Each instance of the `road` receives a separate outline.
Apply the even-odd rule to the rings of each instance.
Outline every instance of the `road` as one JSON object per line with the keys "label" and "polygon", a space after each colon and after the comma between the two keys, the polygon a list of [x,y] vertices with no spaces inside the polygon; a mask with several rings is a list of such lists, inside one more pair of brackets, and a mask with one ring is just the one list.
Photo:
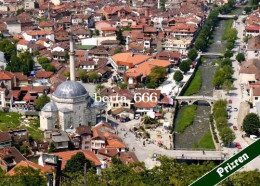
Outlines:
{"label": "road", "polygon": [[[234,141],[234,143],[238,142],[241,144],[242,148],[243,149],[253,142],[251,139],[247,138],[243,138],[242,135],[245,134],[241,129],[241,125],[244,117],[249,111],[249,107],[247,103],[245,102],[248,100],[248,96],[246,91],[243,86],[240,85],[239,80],[239,64],[236,60],[235,58],[238,53],[241,52],[243,53],[243,49],[245,45],[244,41],[243,40],[243,32],[245,28],[245,24],[241,21],[247,16],[239,16],[237,21],[234,22],[233,25],[238,31],[238,39],[236,40],[236,44],[234,50],[233,48],[234,53],[233,57],[230,59],[233,61],[232,66],[234,71],[233,75],[234,81],[234,86],[235,88],[227,95],[226,93],[222,92],[222,97],[227,99],[228,100],[232,100],[232,103],[228,105],[232,107],[231,112],[229,112],[230,118],[228,121],[230,127],[234,132],[236,137]],[[260,167],[260,157],[257,158],[257,159],[247,165],[242,169],[240,170],[252,170],[256,169]],[[230,148],[223,148],[223,153],[227,153],[231,156],[236,153],[240,151],[240,150],[235,147],[235,144]],[[234,130],[232,126],[237,126],[239,130]],[[234,108],[238,108],[238,111],[235,111]]]}

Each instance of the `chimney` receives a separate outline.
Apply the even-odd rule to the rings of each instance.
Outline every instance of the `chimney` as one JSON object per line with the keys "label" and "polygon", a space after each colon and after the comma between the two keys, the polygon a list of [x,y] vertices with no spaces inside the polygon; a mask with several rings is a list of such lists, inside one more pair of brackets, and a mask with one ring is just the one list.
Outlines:
{"label": "chimney", "polygon": [[86,50],[86,61],[90,60],[89,59],[89,52],[90,51]]}
{"label": "chimney", "polygon": [[70,33],[70,53],[69,51],[70,59],[70,79],[71,81],[75,81],[75,65],[74,50],[74,45],[72,35],[72,33]]}

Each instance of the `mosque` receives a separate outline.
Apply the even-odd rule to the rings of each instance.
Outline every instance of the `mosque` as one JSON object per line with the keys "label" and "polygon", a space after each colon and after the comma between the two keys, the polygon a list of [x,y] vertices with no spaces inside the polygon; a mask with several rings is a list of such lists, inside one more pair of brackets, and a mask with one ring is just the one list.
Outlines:
{"label": "mosque", "polygon": [[79,83],[75,81],[75,69],[74,48],[73,41],[71,36],[70,43],[70,81],[63,82],[57,87],[55,91],[51,96],[51,102],[47,103],[42,109],[40,113],[40,128],[43,130],[50,130],[58,128],[64,131],[67,129],[72,129],[82,125],[87,125],[91,126],[96,124],[96,107],[94,106],[94,102],[85,88]]}

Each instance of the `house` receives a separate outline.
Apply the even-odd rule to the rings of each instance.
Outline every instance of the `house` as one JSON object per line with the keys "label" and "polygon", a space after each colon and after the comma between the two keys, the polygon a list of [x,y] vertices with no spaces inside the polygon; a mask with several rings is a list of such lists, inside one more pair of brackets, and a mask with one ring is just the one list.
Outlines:
{"label": "house", "polygon": [[106,18],[106,20],[112,20],[116,18],[124,18],[131,14],[131,12],[132,12],[130,7],[128,6],[107,6],[106,8],[105,6],[102,12],[103,16],[107,17]]}
{"label": "house", "polygon": [[249,59],[247,60],[256,58],[260,59],[260,33],[259,35],[252,38],[248,40],[247,48],[246,49],[246,58]]}
{"label": "house", "polygon": [[24,3],[24,9],[26,10],[30,10],[35,9],[35,0],[25,0]]}
{"label": "house", "polygon": [[11,129],[7,132],[10,134],[12,141],[12,145],[16,146],[20,146],[22,144],[26,142],[29,142],[29,138],[28,131],[25,129]]}
{"label": "house", "polygon": [[22,34],[25,40],[29,41],[33,41],[35,42],[40,39],[43,38],[50,39],[48,40],[55,41],[54,38],[54,33],[53,31],[45,30],[38,30],[36,31],[27,31]]}
{"label": "house", "polygon": [[101,46],[102,45],[106,47],[112,48],[113,47],[117,47],[119,45],[120,41],[116,40],[104,40],[101,42]]}
{"label": "house", "polygon": [[112,36],[116,36],[116,32],[119,30],[115,27],[102,27],[101,30],[100,34],[104,37]]}
{"label": "house", "polygon": [[50,71],[37,71],[36,76],[35,75],[36,79],[49,79],[54,73]]}
{"label": "house", "polygon": [[50,20],[45,20],[47,21],[41,21],[38,25],[39,29],[48,31],[52,31],[54,29],[54,25],[55,25],[54,21]]}
{"label": "house", "polygon": [[240,64],[239,76],[239,80],[240,84],[251,84],[256,82],[256,76],[260,74],[260,60],[258,59],[250,59],[246,61],[245,61]]}
{"label": "house", "polygon": [[140,162],[139,161],[134,152],[129,151],[127,152],[120,152],[120,153],[119,157],[122,162],[122,163],[127,164],[136,162]]}
{"label": "house", "polygon": [[135,54],[131,52],[127,53],[120,53],[116,54],[109,58],[109,60],[113,68],[120,73],[124,73],[127,70],[134,67],[139,65],[144,62],[147,61],[153,57],[148,55]]}
{"label": "house", "polygon": [[10,170],[20,162],[24,160],[25,162],[26,160],[26,158],[14,147],[8,147],[0,149],[0,167],[3,171],[8,172]]}
{"label": "house", "polygon": [[12,89],[15,85],[16,87],[16,79],[15,75],[11,72],[3,70],[0,70],[0,85],[4,85],[7,89]]}
{"label": "house", "polygon": [[163,42],[162,45],[162,49],[166,51],[172,51],[181,53],[183,55],[187,55],[189,49],[190,49],[192,42],[193,38],[189,38],[187,37],[184,39],[179,39],[168,37],[166,37]]}
{"label": "house", "polygon": [[58,156],[62,159],[62,163],[61,168],[63,170],[65,168],[66,164],[67,161],[71,159],[72,156],[78,154],[76,153],[81,152],[85,155],[86,159],[93,163],[96,169],[97,174],[100,174],[101,172],[101,163],[100,161],[94,153],[90,151],[84,150],[76,150],[72,151],[69,151],[53,153],[53,155],[57,155]]}
{"label": "house", "polygon": [[91,60],[85,61],[87,60],[80,60],[78,61],[77,62],[76,67],[80,67],[79,68],[84,70],[87,71],[87,72],[95,69],[95,62]]}
{"label": "house", "polygon": [[91,145],[92,131],[90,126],[80,126],[75,129],[75,133],[79,135],[80,137],[80,149],[85,150],[91,151]]}
{"label": "house", "polygon": [[177,52],[161,51],[163,52],[158,52],[158,54],[157,58],[161,60],[169,60],[172,66],[176,66],[180,63],[181,57],[181,53]]}
{"label": "house", "polygon": [[14,176],[16,172],[15,173],[15,168],[22,167],[30,167],[34,169],[35,170],[40,170],[40,173],[45,176],[48,172],[52,172],[53,171],[53,167],[46,165],[42,166],[35,163],[31,161],[25,160],[27,161],[23,160],[21,161],[16,165],[11,170],[7,172],[7,175],[12,176]]}
{"label": "house", "polygon": [[146,77],[150,75],[151,72],[154,67],[162,67],[166,68],[167,73],[168,72],[171,65],[171,64],[168,60],[164,60],[154,59],[155,60],[147,61],[139,65],[138,66],[127,70],[124,75],[124,81],[128,83],[129,86],[135,86],[144,81]]}
{"label": "house", "polygon": [[29,46],[33,44],[33,42],[32,41],[28,41],[23,39],[18,42],[16,48],[17,46],[17,51],[20,52],[26,51],[29,50]]}
{"label": "house", "polygon": [[248,36],[253,36],[254,37],[260,34],[260,26],[250,25],[248,26],[246,26],[245,29],[245,35]]}
{"label": "house", "polygon": [[254,105],[252,106],[256,106],[256,103],[260,101],[260,82],[258,81],[254,83],[249,85],[248,87],[249,91],[248,89],[249,95],[249,101]]}
{"label": "house", "polygon": [[61,131],[59,132],[53,132],[52,135],[51,141],[53,142],[56,149],[59,150],[67,150],[69,148],[69,144],[70,140],[67,133],[65,131]]}
{"label": "house", "polygon": [[0,149],[8,147],[11,147],[11,141],[12,143],[11,135],[6,131],[2,131],[4,132],[0,132]]}
{"label": "house", "polygon": [[107,110],[110,111],[110,110],[112,111],[119,108],[124,108],[131,109],[131,106],[133,102],[134,97],[132,93],[128,90],[120,90],[118,91],[113,93],[109,95],[109,102],[107,104]]}
{"label": "house", "polygon": [[118,118],[122,116],[126,116],[130,118],[130,119],[134,119],[134,111],[131,109],[126,108],[122,107],[117,109],[116,109],[111,112],[112,116],[116,118]]}

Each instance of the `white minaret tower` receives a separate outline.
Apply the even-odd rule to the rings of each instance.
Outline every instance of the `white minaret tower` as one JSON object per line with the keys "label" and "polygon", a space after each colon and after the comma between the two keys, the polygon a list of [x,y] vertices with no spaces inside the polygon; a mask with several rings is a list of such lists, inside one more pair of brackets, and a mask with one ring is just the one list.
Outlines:
{"label": "white minaret tower", "polygon": [[158,9],[160,9],[160,0],[158,0]]}
{"label": "white minaret tower", "polygon": [[74,51],[74,45],[72,36],[72,32],[70,35],[70,53],[69,51],[70,59],[70,81],[75,81],[75,66]]}

